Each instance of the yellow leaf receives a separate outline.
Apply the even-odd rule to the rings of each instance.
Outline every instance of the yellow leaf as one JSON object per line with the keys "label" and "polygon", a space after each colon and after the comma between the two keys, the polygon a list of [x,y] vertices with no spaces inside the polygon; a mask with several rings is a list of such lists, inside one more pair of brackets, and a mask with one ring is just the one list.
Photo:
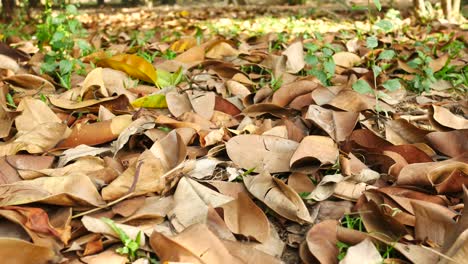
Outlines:
{"label": "yellow leaf", "polygon": [[131,103],[134,107],[155,108],[167,108],[168,104],[167,106],[166,98],[164,94],[152,94],[154,95],[150,95],[139,98]]}
{"label": "yellow leaf", "polygon": [[191,37],[185,37],[187,38],[182,38],[176,41],[171,45],[170,49],[178,53],[184,52],[185,51],[195,46],[196,46],[197,42],[195,38]]}
{"label": "yellow leaf", "polygon": [[112,57],[101,60],[96,65],[103,67],[108,67],[113,69],[122,71],[126,73],[130,76],[147,82],[156,84],[157,80],[157,73],[155,69],[152,64],[148,62],[144,59],[136,55],[130,54],[120,54]]}

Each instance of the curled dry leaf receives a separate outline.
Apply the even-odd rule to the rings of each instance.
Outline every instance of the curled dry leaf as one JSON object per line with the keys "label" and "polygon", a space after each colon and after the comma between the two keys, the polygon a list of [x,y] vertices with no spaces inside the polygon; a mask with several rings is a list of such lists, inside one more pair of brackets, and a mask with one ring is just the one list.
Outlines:
{"label": "curled dry leaf", "polygon": [[249,192],[258,199],[267,205],[267,206],[280,215],[290,220],[297,222],[301,224],[311,222],[312,220],[308,211],[301,197],[290,187],[280,180],[271,176],[269,173],[263,173],[256,176],[244,176],[244,183]]}
{"label": "curled dry leaf", "polygon": [[103,67],[108,67],[113,69],[122,71],[126,73],[130,76],[147,82],[157,84],[157,73],[155,69],[152,64],[148,62],[144,59],[136,55],[130,54],[120,54],[109,58],[103,59],[97,62],[97,65]]}
{"label": "curled dry leaf", "polygon": [[231,160],[238,166],[245,169],[253,169],[257,172],[266,171],[272,173],[289,171],[290,167],[289,162],[294,152],[298,146],[298,142],[274,136],[246,135],[240,135],[232,138],[226,143],[226,151]]}
{"label": "curled dry leaf", "polygon": [[[116,238],[119,238],[119,234],[115,232],[113,228],[110,227],[107,223],[100,219],[92,217],[85,215],[81,220],[85,228],[89,231],[93,233],[98,233],[103,234],[110,235]],[[131,239],[135,241],[138,234],[141,230],[139,228],[128,225],[123,224],[115,223],[115,225],[124,231]],[[140,246],[144,246],[146,243],[145,235],[141,235],[140,242]]]}
{"label": "curled dry leaf", "polygon": [[166,99],[169,111],[170,111],[173,116],[178,117],[185,113],[185,112],[189,112],[192,111],[192,107],[189,99],[186,93],[178,94],[180,93],[175,92],[171,92],[166,94]]}
{"label": "curled dry leaf", "polygon": [[18,135],[16,139],[0,146],[0,156],[13,155],[22,150],[24,150],[31,154],[42,153],[51,149],[57,145],[61,140],[68,136],[68,128],[65,124],[61,123],[46,123],[41,125],[35,129]]}
{"label": "curled dry leaf", "polygon": [[437,127],[442,126],[445,130],[450,129],[468,129],[468,120],[465,118],[454,114],[447,109],[441,106],[433,105],[432,104],[433,116],[432,114],[433,121],[437,122],[437,124],[441,125]]}
{"label": "curled dry leaf", "polygon": [[468,129],[461,130],[457,130],[446,132],[433,132],[426,135],[426,138],[431,146],[442,153],[451,157],[456,157],[460,156],[468,151],[468,140],[466,140],[468,137]]}
{"label": "curled dry leaf", "polygon": [[462,186],[468,184],[468,165],[466,161],[448,160],[439,162],[419,163],[410,164],[406,166],[401,170],[397,180],[397,185],[411,185],[433,187],[440,193],[458,192],[462,190]]}
{"label": "curled dry leaf", "polygon": [[404,119],[398,119],[394,120],[389,120],[384,124],[386,124],[385,129],[385,136],[387,140],[393,144],[397,145],[404,144],[409,144],[426,142],[425,137],[430,131],[424,130],[417,127],[413,125]]}
{"label": "curled dry leaf", "polygon": [[34,75],[30,74],[16,74],[2,80],[12,85],[27,89],[29,89],[40,90],[42,94],[47,94],[51,93],[55,91],[55,86],[47,80],[39,76]]}
{"label": "curled dry leaf", "polygon": [[333,60],[337,66],[340,66],[346,68],[350,68],[360,63],[361,62],[361,58],[357,55],[355,53],[349,52],[337,52],[332,56],[333,58]]}
{"label": "curled dry leaf", "polygon": [[43,177],[32,180],[26,180],[12,184],[0,185],[0,206],[29,204],[27,203],[39,202],[56,205],[69,206],[100,206],[104,204],[104,202],[97,191],[95,186],[88,176],[81,175],[74,175],[76,176],[54,177]]}
{"label": "curled dry leaf", "polygon": [[282,55],[283,55],[287,58],[286,63],[286,69],[285,67],[286,72],[291,73],[296,73],[303,69],[305,65],[304,56],[303,45],[301,41],[296,41],[289,46],[283,51]]}
{"label": "curled dry leaf", "polygon": [[23,112],[15,120],[16,129],[20,132],[26,132],[31,131],[36,128],[40,125],[48,123],[61,123],[62,121],[47,105],[47,104],[40,100],[29,98],[25,98],[19,103],[17,110]]}
{"label": "curled dry leaf", "polygon": [[84,156],[95,156],[106,152],[111,150],[110,148],[102,147],[92,147],[85,145],[79,145],[75,147],[65,150],[60,157],[57,166],[58,168],[62,167],[68,163],[69,162]]}
{"label": "curled dry leaf", "polygon": [[339,154],[338,148],[335,142],[331,138],[323,136],[308,136],[303,138],[303,139],[292,156],[290,160],[290,165],[293,170],[298,171],[310,173],[319,169],[320,167],[328,165],[335,164],[338,158]]}
{"label": "curled dry leaf", "polygon": [[187,262],[196,264],[211,263],[233,263],[231,264],[243,263],[242,261],[231,254],[228,249],[224,246],[222,241],[212,232],[205,225],[197,224],[186,229],[181,233],[173,237],[169,237],[161,233],[154,231],[150,239],[151,246],[159,257],[161,261],[166,262],[172,261],[181,262]]}
{"label": "curled dry leaf", "polygon": [[384,260],[375,246],[370,239],[366,239],[356,245],[349,247],[345,256],[338,264],[373,264],[380,263]]}
{"label": "curled dry leaf", "polygon": [[13,263],[17,264],[38,263],[45,263],[56,262],[61,259],[55,255],[52,248],[46,246],[42,246],[36,245],[27,241],[14,238],[1,237],[0,240],[0,255],[3,260]]}
{"label": "curled dry leaf", "polygon": [[312,121],[334,139],[335,141],[340,142],[345,140],[352,132],[358,120],[359,114],[354,112],[349,112],[335,111],[328,109],[315,105],[310,105],[306,114],[305,118]]}
{"label": "curled dry leaf", "polygon": [[307,246],[310,252],[315,258],[319,263],[323,263],[338,264],[338,258],[337,258],[339,251],[337,245],[336,231],[338,223],[336,220],[327,220],[315,225],[308,231],[306,236]]}
{"label": "curled dry leaf", "polygon": [[273,95],[272,99],[272,103],[284,107],[286,106],[296,98],[301,95],[308,94],[320,86],[315,81],[305,80],[300,80],[290,83],[286,84],[280,87]]}
{"label": "curled dry leaf", "polygon": [[245,192],[241,192],[236,199],[222,206],[224,210],[224,219],[228,227],[233,233],[242,235],[248,238],[252,238],[262,243],[268,239],[270,235],[269,222],[266,216],[263,212],[250,198]]}
{"label": "curled dry leaf", "polygon": [[216,192],[209,188],[204,186],[193,180],[182,177],[179,182],[176,190],[174,194],[174,208],[169,213],[171,222],[176,230],[181,231],[194,224],[203,223],[206,221],[209,205],[214,208],[220,207],[234,200],[233,198]]}
{"label": "curled dry leaf", "polygon": [[312,199],[318,201],[322,201],[332,196],[338,183],[342,181],[343,181],[344,177],[340,174],[336,174],[332,175],[327,175],[323,178],[312,192],[303,199]]}
{"label": "curled dry leaf", "polygon": [[74,127],[69,137],[62,141],[56,148],[70,148],[75,147],[82,144],[91,146],[100,144],[108,142],[113,140],[119,137],[120,133],[124,131],[132,122],[132,115],[121,115],[117,116],[110,120],[88,124],[79,124]]}

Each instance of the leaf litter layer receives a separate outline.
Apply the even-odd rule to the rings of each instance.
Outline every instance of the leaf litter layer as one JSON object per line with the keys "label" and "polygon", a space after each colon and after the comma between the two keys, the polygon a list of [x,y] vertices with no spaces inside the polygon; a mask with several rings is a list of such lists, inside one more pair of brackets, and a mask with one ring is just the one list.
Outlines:
{"label": "leaf litter layer", "polygon": [[[10,230],[0,237],[0,257],[12,263],[162,263],[166,261],[192,263],[354,263],[365,261],[371,263],[463,263],[468,245],[467,214],[463,209],[467,202],[468,130],[466,95],[467,35],[457,25],[419,24],[412,17],[403,19],[396,10],[373,14],[372,21],[317,19],[297,9],[268,9],[256,8],[171,10],[163,14],[138,9],[116,14],[90,12],[79,16],[75,7],[69,5],[65,15],[48,13],[36,31],[36,40],[20,40],[19,36],[3,33],[6,43],[0,43],[0,119],[0,210],[2,230]],[[266,12],[268,16],[256,17],[257,12]]]}

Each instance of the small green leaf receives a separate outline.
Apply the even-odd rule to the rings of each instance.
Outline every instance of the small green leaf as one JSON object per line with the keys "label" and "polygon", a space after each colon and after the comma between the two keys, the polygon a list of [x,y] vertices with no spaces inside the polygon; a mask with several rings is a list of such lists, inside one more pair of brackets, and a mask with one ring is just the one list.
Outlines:
{"label": "small green leaf", "polygon": [[181,82],[183,77],[182,67],[180,67],[178,71],[174,73],[171,73],[167,71],[161,69],[157,69],[157,73],[158,79],[156,83],[160,88],[164,88],[170,86],[174,86]]}
{"label": "small green leaf", "polygon": [[152,94],[154,95],[150,95],[139,98],[132,102],[132,106],[136,107],[151,108],[167,108],[167,104],[165,95],[163,94]]}
{"label": "small green leaf", "polygon": [[320,80],[323,85],[328,86],[327,79],[328,81],[326,73],[324,71],[316,69],[314,69],[309,71],[308,70],[308,74],[312,75],[316,77]]}
{"label": "small green leaf", "polygon": [[305,43],[304,46],[309,52],[315,52],[321,47],[317,45],[309,42],[310,43]]}
{"label": "small green leaf", "polygon": [[381,20],[374,24],[378,27],[387,32],[392,30],[393,28],[393,24],[388,20],[382,19],[384,20]]}
{"label": "small green leaf", "polygon": [[61,60],[59,63],[59,69],[61,74],[63,75],[69,73],[71,73],[73,66],[73,62],[69,60]]}
{"label": "small green leaf", "polygon": [[323,56],[327,57],[331,57],[333,55],[334,51],[330,48],[323,48],[322,51]]}
{"label": "small green leaf", "polygon": [[355,91],[361,94],[371,94],[373,93],[373,89],[372,88],[366,81],[362,80],[359,80],[353,84],[352,87]]}
{"label": "small green leaf", "polygon": [[401,84],[399,80],[397,79],[390,79],[383,83],[382,85],[386,90],[390,91],[394,91],[398,90],[401,86]]}
{"label": "small green leaf", "polygon": [[381,5],[380,0],[373,0],[376,7],[378,11],[381,11],[382,6]]}
{"label": "small green leaf", "polygon": [[78,10],[76,6],[71,4],[70,4],[66,6],[66,12],[71,15],[76,15],[78,14]]}
{"label": "small green leaf", "polygon": [[9,106],[16,108],[17,107],[11,94],[9,93],[6,94],[6,99]]}
{"label": "small green leaf", "polygon": [[379,54],[378,59],[379,60],[389,60],[393,59],[396,54],[394,50],[384,50]]}
{"label": "small green leaf", "polygon": [[335,71],[335,67],[336,67],[335,63],[332,58],[332,60],[327,61],[323,64],[325,72],[327,73],[327,77],[332,77],[334,75]]}
{"label": "small green leaf", "polygon": [[368,36],[366,40],[366,44],[367,48],[372,49],[376,48],[378,45],[378,39],[374,36]]}
{"label": "small green leaf", "polygon": [[318,58],[316,55],[308,54],[305,57],[305,62],[310,65],[317,65],[319,63],[319,59]]}
{"label": "small green leaf", "polygon": [[382,70],[379,66],[375,65],[374,66],[373,64],[372,69],[374,76],[374,78],[378,78],[377,77],[382,71]]}

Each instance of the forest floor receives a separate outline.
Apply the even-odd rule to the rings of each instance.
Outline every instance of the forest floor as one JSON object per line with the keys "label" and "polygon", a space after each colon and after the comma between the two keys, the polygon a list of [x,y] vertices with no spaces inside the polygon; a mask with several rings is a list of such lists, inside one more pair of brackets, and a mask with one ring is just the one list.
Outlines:
{"label": "forest floor", "polygon": [[437,8],[418,18],[408,9],[403,12],[372,2],[372,6],[347,7],[324,4],[317,6],[214,6],[138,8],[106,7],[80,10],[73,6],[31,14],[36,20],[19,19],[0,26],[0,258],[8,263],[86,263],[90,264],[219,263],[466,263],[468,248],[468,215],[463,206],[468,203],[468,61],[468,35],[466,20],[457,18],[449,24]]}

